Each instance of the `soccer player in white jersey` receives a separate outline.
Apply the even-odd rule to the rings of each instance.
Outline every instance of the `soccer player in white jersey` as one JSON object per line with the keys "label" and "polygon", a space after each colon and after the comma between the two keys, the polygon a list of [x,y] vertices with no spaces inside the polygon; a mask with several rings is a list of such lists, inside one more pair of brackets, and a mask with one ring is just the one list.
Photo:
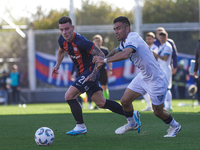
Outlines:
{"label": "soccer player in white jersey", "polygon": [[[145,39],[147,44],[148,44],[150,50],[158,51],[158,47],[154,44],[155,38],[155,34],[152,32],[148,32],[146,35]],[[145,108],[140,111],[152,111],[151,100],[151,99],[148,93],[147,92],[144,96],[143,94],[143,97],[145,100],[147,104],[146,108]]]}
{"label": "soccer player in white jersey", "polygon": [[168,90],[165,99],[165,109],[168,111],[172,111],[171,100],[172,102],[171,86],[172,88],[172,69],[170,63],[171,63],[172,55],[172,47],[171,45],[167,40],[168,35],[166,31],[161,31],[159,35],[158,34],[160,41],[161,45],[159,47],[158,51],[153,51],[157,54],[154,54],[158,62],[165,73],[167,77],[168,81]]}
{"label": "soccer player in white jersey", "polygon": [[137,130],[139,126],[135,120],[133,113],[133,107],[132,102],[140,96],[145,94],[146,92],[150,95],[155,116],[156,116],[162,120],[171,127],[167,130],[168,134],[163,137],[175,137],[177,133],[181,130],[181,125],[177,122],[175,120],[163,107],[164,100],[166,95],[168,82],[165,74],[160,67],[153,55],[153,53],[148,47],[145,41],[140,37],[138,33],[130,31],[130,23],[127,17],[120,16],[113,21],[114,25],[114,30],[116,37],[120,43],[119,47],[111,51],[105,58],[98,56],[93,56],[93,62],[98,63],[106,63],[120,61],[129,58],[135,65],[140,71],[138,75],[133,79],[126,89],[124,94],[121,99],[121,103],[126,117],[128,122],[128,123],[123,126],[116,129],[115,134],[123,134],[131,130]]}

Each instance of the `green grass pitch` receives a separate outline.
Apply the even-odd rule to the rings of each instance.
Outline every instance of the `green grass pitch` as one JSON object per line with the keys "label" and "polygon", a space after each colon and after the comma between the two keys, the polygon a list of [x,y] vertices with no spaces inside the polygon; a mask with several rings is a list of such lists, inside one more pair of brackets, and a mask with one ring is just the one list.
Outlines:
{"label": "green grass pitch", "polygon": [[[170,112],[173,117],[182,125],[182,131],[174,138],[162,138],[167,133],[168,125],[165,124],[153,115],[153,112],[141,112],[141,123],[142,121],[141,133],[137,133],[136,131],[130,131],[123,135],[116,135],[113,131],[127,122],[125,117],[119,115],[103,109],[95,110],[87,110],[88,104],[84,103],[83,113],[84,119],[88,132],[86,135],[72,136],[67,136],[66,132],[74,128],[75,122],[69,108],[68,104],[64,103],[38,104],[27,104],[26,108],[20,108],[17,106],[7,105],[9,106],[0,105],[0,150],[41,150],[45,149],[52,150],[200,150],[200,106],[192,107],[192,100],[173,100],[172,102],[173,112]],[[54,131],[55,137],[53,144],[49,146],[39,146],[35,143],[34,136],[36,130],[42,126],[46,126],[51,128]],[[147,105],[139,100],[133,101],[134,109],[139,110],[144,108]],[[185,106],[179,106],[177,105],[184,102]]]}

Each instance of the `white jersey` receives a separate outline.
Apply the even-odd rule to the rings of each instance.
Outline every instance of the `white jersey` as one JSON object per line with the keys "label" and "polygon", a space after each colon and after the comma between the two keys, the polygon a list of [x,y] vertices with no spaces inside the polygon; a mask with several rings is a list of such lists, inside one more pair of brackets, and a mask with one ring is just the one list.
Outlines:
{"label": "white jersey", "polygon": [[157,54],[161,56],[167,55],[169,56],[167,61],[161,60],[163,59],[158,58],[158,60],[157,60],[159,64],[165,73],[167,77],[169,83],[168,88],[171,88],[172,80],[171,82],[172,78],[172,70],[171,66],[172,52],[172,47],[170,43],[169,42],[165,42],[163,45],[159,46],[158,52]]}
{"label": "white jersey", "polygon": [[122,41],[119,46],[118,49],[122,51],[126,48],[129,47],[133,48],[135,51],[130,55],[130,59],[134,64],[140,71],[143,76],[143,78],[145,81],[149,81],[156,80],[159,78],[164,78],[165,76],[154,56],[152,52],[149,48],[145,41],[140,37],[138,33],[134,32],[130,32],[125,40],[125,42]]}
{"label": "white jersey", "polygon": [[157,46],[154,44],[152,44],[149,48],[154,51],[157,52],[158,52],[158,46]]}
{"label": "white jersey", "polygon": [[134,52],[131,53],[130,58],[130,59],[134,64],[140,71],[140,72],[131,82],[128,86],[127,88],[140,94],[143,95],[147,93],[151,96],[152,104],[156,105],[160,105],[164,102],[166,93],[167,91],[167,79],[165,74],[160,67],[158,63],[154,57],[153,53],[149,48],[145,41],[135,32],[130,32],[124,42],[122,40],[118,48],[119,50],[123,51],[125,48],[130,47],[134,49]]}

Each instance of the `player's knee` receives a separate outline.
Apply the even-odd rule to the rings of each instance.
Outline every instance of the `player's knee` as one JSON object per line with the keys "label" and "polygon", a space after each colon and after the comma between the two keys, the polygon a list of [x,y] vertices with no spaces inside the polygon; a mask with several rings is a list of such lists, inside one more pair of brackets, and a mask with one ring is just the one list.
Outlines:
{"label": "player's knee", "polygon": [[129,102],[122,98],[121,101],[122,106],[125,107],[127,107],[131,104]]}
{"label": "player's knee", "polygon": [[77,99],[71,95],[66,93],[65,96],[65,100],[67,101],[73,99]]}

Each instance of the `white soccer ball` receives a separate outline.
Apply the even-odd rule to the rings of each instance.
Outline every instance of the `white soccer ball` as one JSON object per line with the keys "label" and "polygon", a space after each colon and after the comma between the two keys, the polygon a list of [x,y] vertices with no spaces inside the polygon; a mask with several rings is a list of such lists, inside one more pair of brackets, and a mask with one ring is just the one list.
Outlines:
{"label": "white soccer ball", "polygon": [[38,145],[43,146],[47,146],[52,144],[54,140],[55,137],[54,134],[53,130],[49,129],[51,128],[46,127],[42,127],[38,129],[35,133],[35,141]]}

